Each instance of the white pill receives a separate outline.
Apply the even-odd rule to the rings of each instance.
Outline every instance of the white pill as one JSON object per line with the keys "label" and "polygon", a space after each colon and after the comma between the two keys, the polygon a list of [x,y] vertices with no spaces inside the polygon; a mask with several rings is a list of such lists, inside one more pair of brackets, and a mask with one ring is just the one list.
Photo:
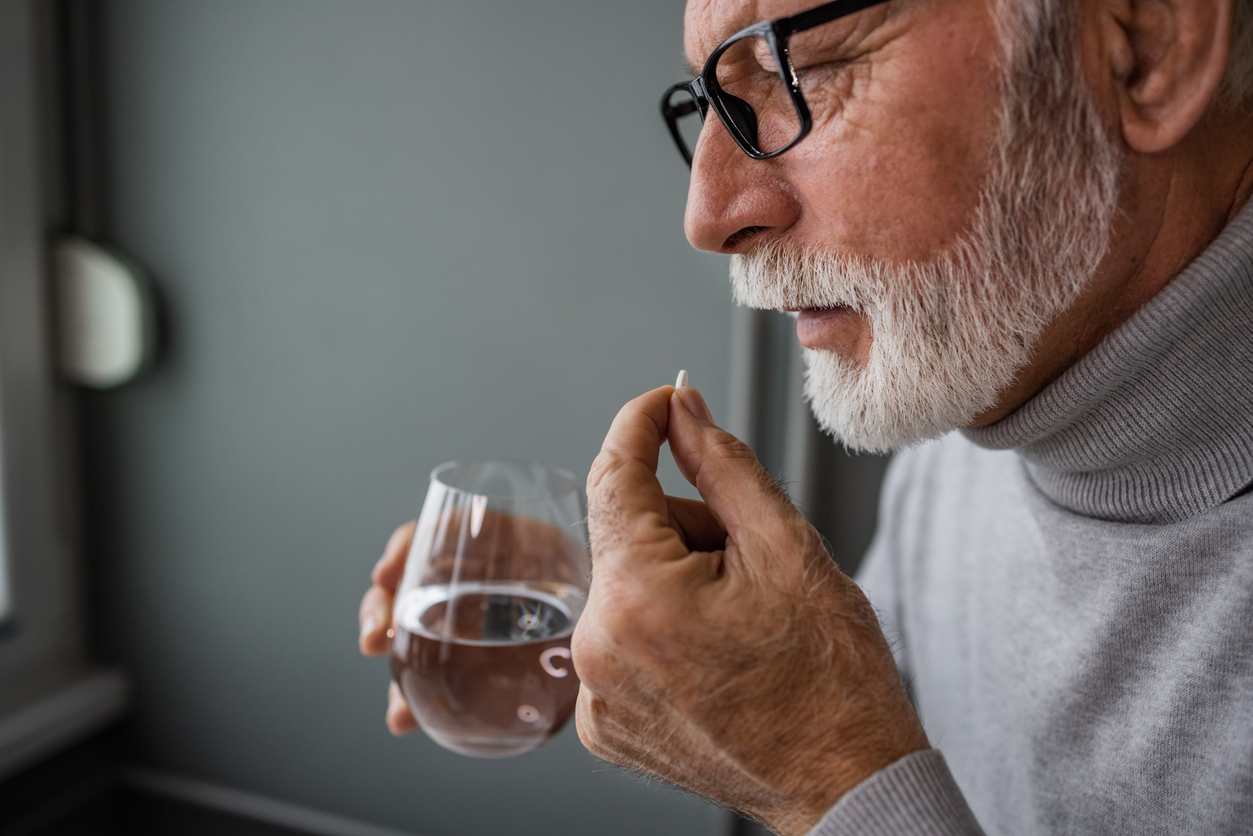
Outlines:
{"label": "white pill", "polygon": [[675,388],[680,388],[688,385],[689,376],[687,370],[681,370],[678,375],[675,385]]}

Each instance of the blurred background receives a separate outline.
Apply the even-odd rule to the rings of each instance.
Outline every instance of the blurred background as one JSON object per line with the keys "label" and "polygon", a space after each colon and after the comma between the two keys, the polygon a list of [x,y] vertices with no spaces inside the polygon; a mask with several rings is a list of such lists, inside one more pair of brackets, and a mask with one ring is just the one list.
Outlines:
{"label": "blurred background", "polygon": [[[681,229],[688,174],[657,113],[662,89],[683,77],[682,0],[638,0],[632,3],[354,0],[2,0],[7,128],[8,229],[4,292],[15,298],[3,336],[9,610],[0,634],[0,832],[45,833],[152,832],[382,834],[748,834],[750,826],[699,798],[600,763],[581,748],[572,726],[535,754],[497,762],[449,754],[419,734],[394,740],[383,726],[388,664],[356,653],[357,605],[391,529],[417,514],[430,469],[447,459],[487,457],[544,461],[584,475],[616,410],[627,400],[688,370],[718,419],[748,440],[831,541],[833,554],[851,572],[871,532],[881,459],[851,457],[818,435],[799,400],[795,342],[789,319],[732,310],[725,258],[693,251]],[[53,354],[59,300],[49,291],[49,247],[71,232],[124,254],[148,276],[159,316],[155,361],[141,377],[106,391],[71,385],[58,376]],[[663,453],[663,483],[693,496]]]}

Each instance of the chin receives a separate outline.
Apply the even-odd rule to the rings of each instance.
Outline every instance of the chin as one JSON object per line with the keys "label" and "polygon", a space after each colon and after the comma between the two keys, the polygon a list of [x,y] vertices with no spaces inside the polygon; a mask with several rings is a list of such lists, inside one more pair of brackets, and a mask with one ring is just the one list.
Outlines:
{"label": "chin", "polygon": [[892,452],[940,436],[971,423],[994,406],[1001,390],[1010,384],[1026,359],[1025,349],[986,355],[982,362],[974,358],[929,358],[932,362],[916,355],[916,346],[898,345],[903,351],[885,351],[883,339],[872,350],[866,362],[860,364],[839,351],[805,348],[805,396],[821,428],[853,450],[874,453]]}

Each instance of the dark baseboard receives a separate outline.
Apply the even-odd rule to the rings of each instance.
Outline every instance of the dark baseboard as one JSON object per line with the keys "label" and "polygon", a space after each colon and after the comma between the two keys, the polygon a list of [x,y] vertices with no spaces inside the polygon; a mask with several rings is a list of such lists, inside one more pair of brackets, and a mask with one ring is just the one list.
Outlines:
{"label": "dark baseboard", "polygon": [[303,832],[180,801],[169,799],[128,786],[123,779],[125,765],[131,761],[125,724],[119,724],[5,781],[0,784],[0,832],[6,836],[308,836]]}
{"label": "dark baseboard", "polygon": [[123,725],[118,724],[54,756],[0,782],[0,832],[17,836],[42,833],[58,821],[105,799],[117,784],[118,767],[126,755],[126,737]]}
{"label": "dark baseboard", "polygon": [[[122,722],[0,783],[0,836],[307,836],[333,834],[348,836],[404,836],[402,832],[166,773],[136,769],[128,722]],[[742,818],[728,830],[736,836],[769,836],[769,830]]]}

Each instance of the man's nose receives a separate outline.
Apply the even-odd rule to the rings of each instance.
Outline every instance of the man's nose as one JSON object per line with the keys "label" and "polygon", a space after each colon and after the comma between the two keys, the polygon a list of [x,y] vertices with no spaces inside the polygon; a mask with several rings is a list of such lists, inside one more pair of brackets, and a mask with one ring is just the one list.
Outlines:
{"label": "man's nose", "polygon": [[693,160],[685,220],[685,230],[689,242],[698,249],[727,254],[747,251],[764,236],[784,231],[795,223],[800,213],[800,205],[794,191],[782,176],[781,167],[769,161],[752,160],[738,147],[712,111],[702,130]]}

